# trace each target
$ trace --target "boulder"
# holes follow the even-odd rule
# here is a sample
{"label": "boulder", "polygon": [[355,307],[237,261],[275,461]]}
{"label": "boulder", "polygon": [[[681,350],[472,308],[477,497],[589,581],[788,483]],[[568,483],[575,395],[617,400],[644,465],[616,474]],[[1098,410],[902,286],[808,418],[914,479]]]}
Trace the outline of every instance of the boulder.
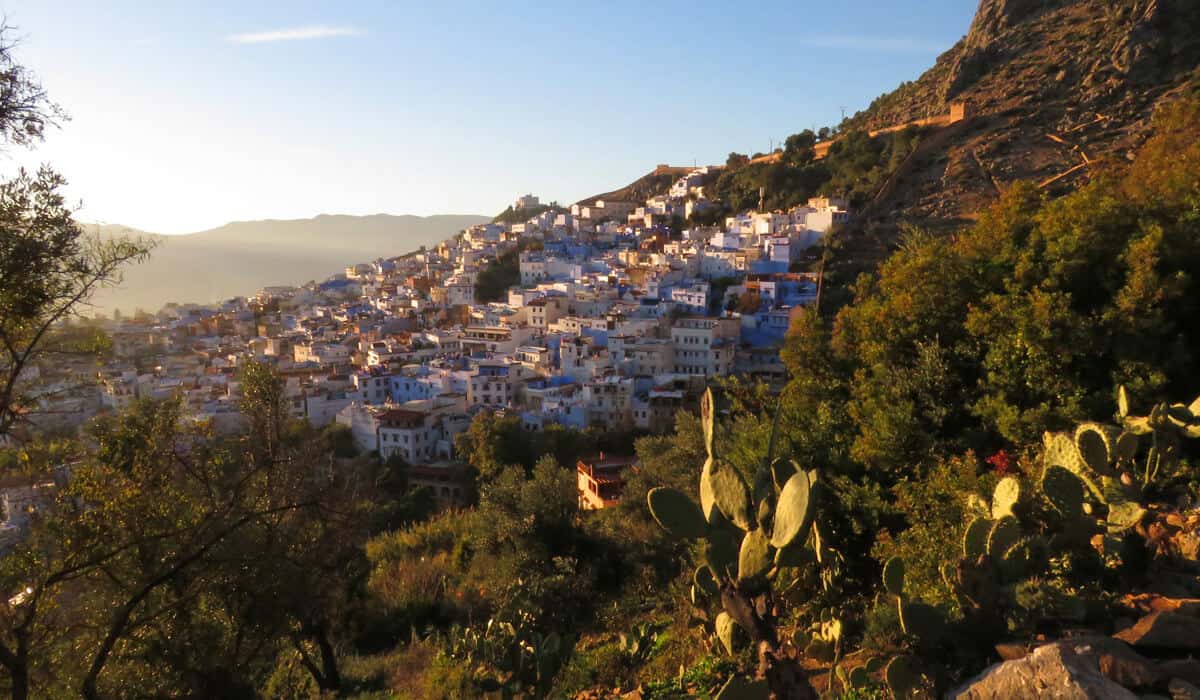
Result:
{"label": "boulder", "polygon": [[[1042,646],[1024,658],[995,664],[950,694],[946,697],[965,700],[1008,700],[1012,698],[1042,698],[1058,700],[1136,700],[1138,696],[1119,684],[1105,677],[1100,671],[1096,652],[1083,641],[1066,640]],[[1076,647],[1088,649],[1084,654],[1077,653]]]}
{"label": "boulder", "polygon": [[1075,653],[1082,657],[1094,659],[1100,673],[1110,680],[1127,688],[1148,688],[1166,680],[1166,676],[1155,663],[1139,654],[1123,641],[1107,637],[1092,637],[1078,640],[1069,640]]}
{"label": "boulder", "polygon": [[1142,593],[1144,594],[1128,595],[1121,602],[1126,607],[1147,614],[1155,612],[1177,612],[1200,618],[1200,598],[1172,598],[1159,595]]}
{"label": "boulder", "polygon": [[1158,666],[1167,677],[1181,679],[1191,684],[1200,686],[1200,660],[1192,659],[1174,659],[1163,661]]}
{"label": "boulder", "polygon": [[1200,650],[1200,618],[1176,612],[1156,612],[1142,618],[1132,626],[1112,636],[1140,649]]}
{"label": "boulder", "polygon": [[1185,681],[1180,679],[1172,679],[1167,687],[1172,700],[1200,700],[1200,688]]}
{"label": "boulder", "polygon": [[1007,661],[1023,658],[1030,653],[1030,647],[1024,644],[1018,643],[997,643],[994,647],[997,654],[1002,660]]}

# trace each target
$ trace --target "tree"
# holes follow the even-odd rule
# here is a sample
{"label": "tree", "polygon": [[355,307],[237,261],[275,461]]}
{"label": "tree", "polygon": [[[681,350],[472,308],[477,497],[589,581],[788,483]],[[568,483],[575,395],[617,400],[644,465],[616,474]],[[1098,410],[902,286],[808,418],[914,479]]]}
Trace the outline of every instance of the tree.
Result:
{"label": "tree", "polygon": [[787,137],[784,146],[784,157],[790,162],[796,165],[804,165],[812,161],[814,157],[814,147],[817,139],[815,134],[810,129]]}
{"label": "tree", "polygon": [[[30,409],[27,393],[29,388],[28,373],[40,360],[58,350],[50,340],[56,325],[78,313],[98,288],[119,282],[121,266],[146,257],[151,247],[149,242],[120,239],[104,240],[84,236],[60,192],[66,179],[44,166],[35,175],[21,169],[15,177],[0,184],[0,437],[7,437]],[[40,141],[47,126],[53,125],[62,112],[48,100],[39,82],[12,56],[11,28],[0,24],[0,138],[8,145],[29,145]]]}
{"label": "tree", "polygon": [[520,283],[519,256],[518,251],[514,250],[502,254],[479,272],[476,282],[475,289],[476,300],[482,303],[503,300],[509,288]]}
{"label": "tree", "polygon": [[736,312],[743,314],[752,314],[758,311],[762,306],[762,299],[759,293],[754,290],[748,290],[740,295],[736,302]]}
{"label": "tree", "polygon": [[[102,674],[114,659],[122,662],[137,657],[138,649],[179,616],[202,593],[227,545],[243,530],[306,505],[295,500],[307,475],[282,473],[239,459],[243,451],[223,442],[202,427],[183,424],[178,403],[137,402],[127,414],[102,421],[93,431],[98,450],[72,469],[51,506],[38,518],[28,539],[0,561],[0,582],[4,591],[27,591],[0,619],[0,664],[10,675],[13,698],[26,698],[34,671],[50,679],[76,678],[76,690],[86,698],[99,697]],[[83,653],[54,660],[56,646],[68,642]]]}
{"label": "tree", "polygon": [[18,44],[12,37],[14,28],[0,20],[0,139],[10,145],[27,146],[41,141],[46,128],[65,118],[64,112],[55,104],[50,101],[39,80],[27,68],[16,61],[12,51]]}

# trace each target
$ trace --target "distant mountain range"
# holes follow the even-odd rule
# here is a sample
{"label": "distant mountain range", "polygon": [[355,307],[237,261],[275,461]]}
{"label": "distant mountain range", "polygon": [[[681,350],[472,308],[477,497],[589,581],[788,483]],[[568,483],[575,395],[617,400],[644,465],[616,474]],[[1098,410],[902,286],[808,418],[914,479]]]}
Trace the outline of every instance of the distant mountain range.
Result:
{"label": "distant mountain range", "polygon": [[423,246],[434,245],[469,226],[489,221],[492,217],[471,215],[399,216],[381,214],[368,216],[320,215],[311,219],[234,222],[217,228],[190,234],[166,236],[114,225],[85,225],[86,230],[104,236],[143,236],[159,242],[148,261],[127,268],[121,286],[102,290],[92,299],[97,311],[110,312],[117,308],[127,315],[138,308],[154,312],[168,302],[207,303],[252,294],[267,285],[299,285],[311,280],[323,280],[351,264],[404,254]]}

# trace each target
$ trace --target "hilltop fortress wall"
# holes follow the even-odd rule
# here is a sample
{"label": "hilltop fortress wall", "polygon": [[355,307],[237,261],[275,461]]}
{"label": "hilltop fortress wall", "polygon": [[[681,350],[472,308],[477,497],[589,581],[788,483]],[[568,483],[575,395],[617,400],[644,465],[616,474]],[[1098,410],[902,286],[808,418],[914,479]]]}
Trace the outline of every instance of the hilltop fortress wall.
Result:
{"label": "hilltop fortress wall", "polygon": [[[960,101],[951,104],[949,112],[941,115],[912,120],[880,129],[867,132],[872,138],[881,135],[901,131],[910,127],[944,127],[961,122],[973,116],[973,112],[969,103]],[[832,145],[837,142],[837,138],[815,144],[814,149],[815,159],[819,160],[826,157]],[[778,161],[782,156],[782,152],[776,152],[753,159],[750,163],[769,163]]]}

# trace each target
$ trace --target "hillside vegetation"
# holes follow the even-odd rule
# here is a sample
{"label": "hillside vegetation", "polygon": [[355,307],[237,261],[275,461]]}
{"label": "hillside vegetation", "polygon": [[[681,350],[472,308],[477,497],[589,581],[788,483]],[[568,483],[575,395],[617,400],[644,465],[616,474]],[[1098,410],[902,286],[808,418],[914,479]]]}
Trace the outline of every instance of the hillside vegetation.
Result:
{"label": "hillside vegetation", "polygon": [[[374,567],[371,586],[399,624],[441,632],[398,646],[366,681],[414,697],[451,687],[466,695],[501,686],[555,698],[597,688],[642,688],[645,697],[706,696],[732,677],[758,678],[784,696],[805,697],[810,685],[853,698],[907,678],[915,693],[948,689],[996,659],[993,645],[1083,628],[1103,637],[1120,617],[1141,614],[1129,601],[1167,580],[1183,595],[1200,595],[1200,553],[1173,539],[1200,500],[1197,444],[1185,437],[1200,433],[1197,314],[1200,259],[1200,104],[1187,101],[1160,114],[1157,134],[1130,165],[1111,168],[1075,193],[1052,201],[1029,186],[1018,186],[952,239],[913,232],[879,272],[856,283],[855,296],[831,324],[809,316],[790,335],[784,357],[792,379],[777,401],[761,386],[730,381],[720,388],[712,426],[680,412],[674,435],[637,440],[642,466],[619,509],[578,514],[567,465],[586,447],[564,433],[553,448],[525,449],[516,418],[478,420],[459,446],[479,473],[479,507],[378,538],[366,549]],[[782,525],[783,484],[802,476],[812,497],[790,539],[779,541],[789,563],[723,584],[724,565],[745,572],[745,554],[721,565],[710,537],[751,537]],[[683,505],[716,467],[704,471],[707,430],[725,477],[712,486],[721,517],[697,528]],[[1081,423],[1104,442],[1129,433],[1098,462],[1079,456],[1074,437]],[[768,595],[770,615],[732,606],[732,591],[752,602]],[[737,506],[738,483],[768,506]],[[645,497],[656,486],[678,491],[668,505]],[[1171,418],[1139,418],[1161,404],[1176,406]],[[1086,427],[1089,420],[1114,421],[1124,428]],[[528,656],[516,667],[508,656],[520,647]],[[991,555],[986,532],[1000,527]]]}
{"label": "hillside vegetation", "polygon": [[[948,129],[868,139],[869,114],[845,125],[827,160],[813,160],[811,134],[790,139],[778,164],[750,164],[736,157],[712,183],[731,207],[773,181],[774,206],[826,191],[868,201],[866,223],[830,244],[836,260],[856,260],[853,246],[875,241],[882,263],[843,282],[841,299],[794,319],[782,353],[788,380],[782,388],[733,377],[716,383],[661,436],[549,428],[530,434],[514,412],[480,412],[453,445],[472,479],[464,507],[438,510],[431,490],[411,487],[412,467],[357,452],[348,428],[290,420],[285,380],[267,365],[245,361],[236,378],[241,425],[227,433],[185,418],[179,401],[138,400],[93,422],[83,436],[0,446],[0,474],[56,487],[23,540],[12,539],[0,564],[0,689],[16,700],[65,697],[378,698],[898,698],[1043,696],[1051,687],[1089,697],[1196,697],[1200,689],[1200,278],[1200,98],[1188,89],[1193,6],[1185,2],[985,0],[969,37],[928,75],[874,107],[885,122],[931,98],[979,97],[983,116]],[[94,342],[88,328],[60,337],[43,333],[147,248],[130,241],[85,245],[49,169],[0,188],[0,335],[4,352],[0,437],[6,438],[29,402],[19,381],[28,357],[46,361]],[[1094,131],[1102,155],[1056,188],[1042,186],[1061,145],[1042,131],[1059,93],[1021,97],[1055,56],[1069,72],[1103,57],[1093,107],[1116,108]],[[639,460],[616,507],[581,512],[573,466],[583,456],[630,449]],[[519,273],[512,252],[481,272],[479,296],[493,298]],[[982,91],[996,71],[1015,85],[1012,102],[988,103]],[[879,186],[898,177],[905,182],[876,202]],[[986,177],[955,169],[969,158]],[[14,125],[0,108],[0,135]]]}

